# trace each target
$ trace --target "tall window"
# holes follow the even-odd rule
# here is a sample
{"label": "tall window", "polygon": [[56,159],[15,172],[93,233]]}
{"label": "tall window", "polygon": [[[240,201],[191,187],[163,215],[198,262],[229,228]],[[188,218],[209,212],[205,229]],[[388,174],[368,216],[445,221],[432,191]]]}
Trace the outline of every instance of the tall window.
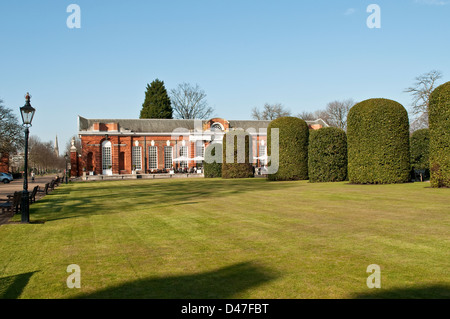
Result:
{"label": "tall window", "polygon": [[[197,142],[196,145],[196,157],[203,157],[204,159],[205,148],[203,143],[201,142]],[[197,163],[201,163],[203,161],[199,160],[198,159]]]}
{"label": "tall window", "polygon": [[150,146],[149,149],[149,169],[157,169],[158,167],[157,147],[158,146]]}
{"label": "tall window", "polygon": [[134,146],[133,148],[132,146],[132,164],[134,169],[137,170],[142,170],[142,151],[141,147],[137,146],[138,147]]}
{"label": "tall window", "polygon": [[[180,157],[184,157],[188,158],[188,147],[186,146],[182,146],[180,149]],[[188,162],[186,161],[182,161],[181,160],[180,165],[183,168],[187,168],[188,164]]]}
{"label": "tall window", "polygon": [[111,142],[109,141],[105,141],[102,145],[102,169],[105,170],[111,169],[112,164],[111,151]]}
{"label": "tall window", "polygon": [[167,170],[168,169],[172,168],[173,164],[173,148],[170,146],[165,146],[164,149],[164,166]]}
{"label": "tall window", "polygon": [[[266,146],[262,144],[260,144],[259,147],[259,157],[262,158],[262,157],[267,155],[266,152]],[[261,159],[260,161],[262,165],[267,165],[267,160],[265,159]]]}

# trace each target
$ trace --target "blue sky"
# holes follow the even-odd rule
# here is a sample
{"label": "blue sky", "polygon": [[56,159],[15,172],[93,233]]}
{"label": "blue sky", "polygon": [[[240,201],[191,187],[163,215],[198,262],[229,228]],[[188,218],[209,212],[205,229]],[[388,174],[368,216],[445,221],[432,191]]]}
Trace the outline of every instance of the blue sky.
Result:
{"label": "blue sky", "polygon": [[[401,103],[408,109],[412,98],[402,90],[413,84],[415,76],[437,69],[444,73],[443,83],[450,79],[450,0],[338,1],[327,0],[309,1],[249,1],[220,0],[162,1],[41,0],[37,1],[0,1],[0,97],[6,106],[17,111],[24,103],[24,95],[28,90],[32,96],[32,105],[37,109],[31,133],[46,141],[58,136],[61,150],[77,130],[77,114],[89,118],[138,118],[143,101],[146,84],[157,78],[164,81],[168,91],[183,82],[198,84],[206,91],[209,104],[215,108],[217,116],[229,119],[250,119],[252,107],[261,107],[266,103],[281,103],[294,114],[321,109],[330,101],[349,98],[359,101],[376,97],[390,98]],[[81,8],[81,29],[69,29],[65,23],[70,14],[65,10],[72,2]],[[365,11],[370,4],[378,4],[381,9],[381,29],[368,29],[366,22],[370,14]]]}

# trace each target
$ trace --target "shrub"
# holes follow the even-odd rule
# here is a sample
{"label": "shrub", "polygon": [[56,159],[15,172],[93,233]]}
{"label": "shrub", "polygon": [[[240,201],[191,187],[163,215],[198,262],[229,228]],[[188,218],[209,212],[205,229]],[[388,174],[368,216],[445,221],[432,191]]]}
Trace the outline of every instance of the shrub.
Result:
{"label": "shrub", "polygon": [[408,182],[410,173],[409,136],[409,125],[407,112],[403,106],[397,102],[385,99],[370,99],[359,103],[352,107],[348,115],[348,127],[347,131],[348,145],[348,175],[350,182],[360,184],[378,184],[399,183]]}
{"label": "shrub", "polygon": [[[223,138],[223,153],[222,174],[222,178],[230,179],[231,178],[247,178],[254,177],[253,165],[250,163],[250,159],[249,150],[252,149],[250,145],[251,141],[250,135],[246,132],[238,130],[239,131],[232,131],[225,134]],[[230,154],[233,160],[229,159],[227,162],[227,147],[229,150],[232,145],[228,145],[229,141],[234,141],[234,150]]]}
{"label": "shrub", "polygon": [[[205,161],[203,162],[204,176],[206,178],[211,178],[222,177],[222,144],[218,143],[210,143],[205,150]],[[217,162],[216,159],[221,159]]]}
{"label": "shrub", "polygon": [[421,170],[425,171],[423,176],[428,177],[429,175],[429,169],[430,165],[429,156],[429,129],[423,129],[415,131],[411,136],[410,141],[411,170],[414,175],[414,171]]}
{"label": "shrub", "polygon": [[[277,173],[268,175],[268,179],[273,181],[288,180],[304,180],[308,179],[308,147],[309,131],[308,126],[304,120],[293,117],[282,117],[272,121],[269,125],[267,134],[268,138],[268,155],[271,155],[272,140],[271,131],[272,128],[279,128],[279,150],[278,169]],[[271,162],[269,165],[273,165]]]}
{"label": "shrub", "polygon": [[430,100],[428,113],[429,117],[430,139],[430,179],[432,187],[450,187],[450,82],[448,82],[435,89],[431,95]]}
{"label": "shrub", "polygon": [[310,132],[308,155],[308,160],[309,178],[310,182],[332,182],[343,181],[347,179],[347,140],[346,133],[341,129],[333,127],[328,127]]}

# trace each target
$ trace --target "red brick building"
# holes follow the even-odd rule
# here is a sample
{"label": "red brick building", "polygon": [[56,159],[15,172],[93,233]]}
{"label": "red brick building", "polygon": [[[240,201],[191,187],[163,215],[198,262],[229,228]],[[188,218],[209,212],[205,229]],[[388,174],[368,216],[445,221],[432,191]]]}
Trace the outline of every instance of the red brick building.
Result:
{"label": "red brick building", "polygon": [[[204,158],[205,149],[212,141],[221,142],[224,134],[231,130],[242,129],[250,133],[253,143],[253,159],[256,166],[263,165],[267,152],[266,148],[267,128],[270,121],[230,121],[220,118],[205,120],[147,119],[88,119],[78,116],[78,134],[81,140],[81,150],[77,150],[73,145],[71,152],[71,176],[81,176],[84,170],[88,174],[102,175],[125,174],[130,174],[134,171],[139,173],[168,172],[172,169],[189,169],[201,165]],[[315,121],[306,121],[311,129],[317,129],[328,125],[320,119]]]}
{"label": "red brick building", "polygon": [[0,153],[0,173],[8,173],[9,171],[9,154],[4,153]]}

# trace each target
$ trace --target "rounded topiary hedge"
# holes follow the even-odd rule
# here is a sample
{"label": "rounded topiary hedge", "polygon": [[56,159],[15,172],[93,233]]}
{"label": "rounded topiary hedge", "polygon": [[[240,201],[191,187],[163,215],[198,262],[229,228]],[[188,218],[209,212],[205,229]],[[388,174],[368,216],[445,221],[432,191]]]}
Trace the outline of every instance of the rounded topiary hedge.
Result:
{"label": "rounded topiary hedge", "polygon": [[203,163],[204,175],[205,178],[213,178],[222,177],[222,144],[218,143],[210,143],[205,150],[205,159]]}
{"label": "rounded topiary hedge", "polygon": [[430,136],[429,129],[421,129],[416,131],[411,135],[410,144],[411,168],[413,172],[418,170],[425,171],[423,176],[429,176],[430,161],[429,158],[429,150]]}
{"label": "rounded topiary hedge", "polygon": [[[279,128],[279,147],[278,170],[276,173],[268,175],[268,179],[274,181],[297,180],[304,180],[308,179],[308,149],[309,131],[308,126],[304,120],[294,117],[283,117],[274,120],[270,123],[267,130],[268,142],[268,155],[271,156],[272,146],[272,134],[271,129]],[[271,158],[268,166],[272,166],[276,163],[270,163],[276,160]]]}
{"label": "rounded topiary hedge", "polygon": [[364,184],[378,184],[399,183],[408,182],[410,174],[409,129],[409,124],[407,112],[403,106],[397,102],[386,99],[370,99],[359,103],[350,109],[347,120],[348,164],[348,178],[351,183]]}
{"label": "rounded topiary hedge", "polygon": [[345,132],[341,129],[333,127],[326,127],[318,130],[311,131],[309,139],[308,160],[309,178],[310,182],[332,182],[343,181],[347,179],[347,137]]}
{"label": "rounded topiary hedge", "polygon": [[[222,174],[222,178],[228,179],[233,178],[247,178],[254,177],[254,170],[253,166],[250,162],[249,150],[251,149],[251,139],[249,134],[244,131],[238,130],[226,133],[223,138],[223,153]],[[233,151],[230,153],[230,147],[233,147]],[[228,148],[229,153],[226,152]],[[230,144],[233,143],[234,147]],[[229,158],[227,159],[227,154]]]}
{"label": "rounded topiary hedge", "polygon": [[429,117],[430,139],[430,179],[432,187],[450,187],[450,82],[447,82],[434,90],[431,95],[428,112]]}

